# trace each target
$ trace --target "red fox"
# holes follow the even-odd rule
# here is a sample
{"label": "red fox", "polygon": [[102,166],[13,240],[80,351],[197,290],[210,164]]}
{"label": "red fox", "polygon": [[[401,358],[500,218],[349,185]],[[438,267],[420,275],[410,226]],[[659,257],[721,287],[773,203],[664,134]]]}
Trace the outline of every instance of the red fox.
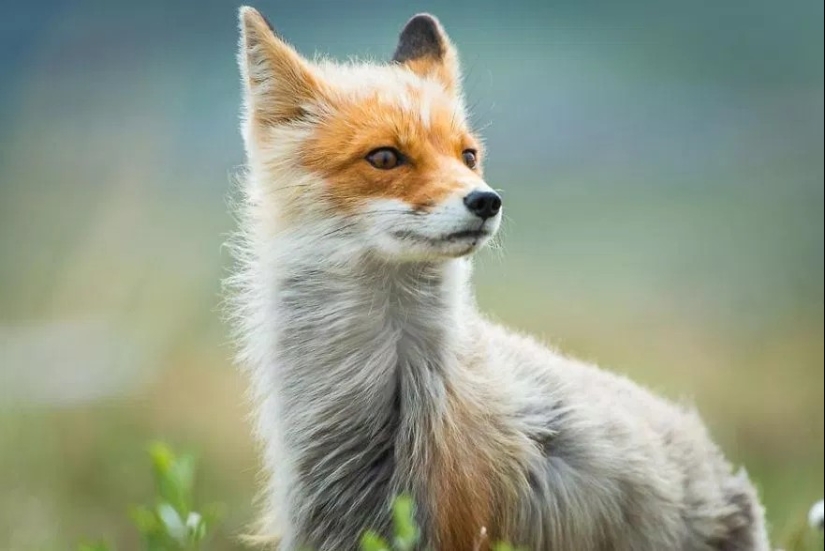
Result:
{"label": "red fox", "polygon": [[697,413],[655,396],[625,378],[565,356],[491,322],[477,311],[470,286],[471,256],[497,232],[502,218],[502,197],[483,180],[484,145],[468,124],[457,51],[436,17],[416,14],[403,28],[392,59],[384,62],[308,60],[282,39],[254,8],[240,9],[240,68],[243,90],[242,132],[247,159],[236,251],[239,269],[229,280],[240,363],[249,374],[265,471],[263,535],[278,540],[277,549],[357,550],[360,535],[367,529],[390,533],[392,499],[403,492],[414,498],[422,548],[446,551],[488,550],[499,540],[531,550],[576,551],[766,551],[768,547],[763,508],[744,470],[735,472],[709,437]]}

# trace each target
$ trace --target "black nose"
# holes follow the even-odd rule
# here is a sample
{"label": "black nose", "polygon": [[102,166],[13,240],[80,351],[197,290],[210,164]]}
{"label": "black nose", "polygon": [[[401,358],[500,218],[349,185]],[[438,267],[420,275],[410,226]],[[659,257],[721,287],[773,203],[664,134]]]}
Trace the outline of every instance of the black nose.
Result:
{"label": "black nose", "polygon": [[473,191],[464,198],[464,203],[471,212],[483,219],[486,219],[494,216],[501,210],[502,201],[499,195],[490,191]]}

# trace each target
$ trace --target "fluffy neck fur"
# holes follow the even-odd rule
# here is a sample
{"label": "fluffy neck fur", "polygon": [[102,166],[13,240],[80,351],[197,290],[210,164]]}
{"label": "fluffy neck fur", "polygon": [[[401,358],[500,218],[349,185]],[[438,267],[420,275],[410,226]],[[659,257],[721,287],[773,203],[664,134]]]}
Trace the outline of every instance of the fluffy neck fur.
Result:
{"label": "fluffy neck fur", "polygon": [[[389,527],[389,503],[399,492],[410,492],[419,503],[419,520],[426,532],[436,513],[428,506],[439,477],[433,470],[439,456],[458,462],[463,461],[445,449],[450,446],[450,426],[459,426],[454,417],[466,415],[466,403],[457,411],[455,402],[456,386],[465,383],[457,358],[473,354],[467,338],[474,311],[468,283],[470,264],[466,259],[392,266],[360,249],[346,222],[327,221],[293,230],[268,228],[265,219],[256,219],[254,207],[248,212],[245,252],[246,270],[238,277],[240,335],[244,344],[242,363],[251,367],[257,408],[257,432],[265,447],[266,470],[270,476],[266,508],[277,515],[264,530],[283,534],[285,550],[308,543],[317,549],[349,549],[365,528],[383,530]],[[458,468],[454,465],[442,468],[455,488]],[[484,486],[476,481],[474,492],[481,492]]]}

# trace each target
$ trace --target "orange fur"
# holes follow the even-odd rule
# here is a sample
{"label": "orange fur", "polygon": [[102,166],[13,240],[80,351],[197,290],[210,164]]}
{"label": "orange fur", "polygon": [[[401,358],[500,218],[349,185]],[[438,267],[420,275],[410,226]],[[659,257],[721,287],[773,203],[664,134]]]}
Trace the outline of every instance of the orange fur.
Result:
{"label": "orange fur", "polygon": [[448,412],[441,426],[435,427],[432,444],[433,454],[429,481],[431,505],[434,511],[435,529],[439,549],[462,551],[487,551],[492,543],[503,537],[501,509],[512,497],[505,481],[512,478],[516,466],[501,459],[518,455],[517,450],[511,450],[512,455],[506,452],[504,443],[491,440],[491,421],[480,406],[464,399],[448,388]]}
{"label": "orange fur", "polygon": [[[301,162],[307,169],[324,176],[329,185],[328,193],[335,203],[344,208],[354,207],[363,198],[392,198],[402,200],[417,209],[425,209],[439,202],[460,187],[462,178],[466,178],[468,171],[479,174],[481,167],[471,170],[462,162],[462,151],[469,148],[480,150],[480,144],[466,127],[462,119],[454,113],[453,100],[444,93],[443,97],[430,97],[426,100],[431,102],[429,121],[422,121],[420,112],[407,110],[395,103],[383,101],[376,95],[361,99],[342,100],[335,107],[337,116],[319,125],[301,151]],[[378,170],[364,160],[369,152],[380,147],[394,147],[403,154],[407,162],[392,170]],[[410,88],[411,105],[417,108],[423,99],[421,90]]]}
{"label": "orange fur", "polygon": [[323,84],[316,76],[308,63],[288,44],[274,35],[268,24],[258,12],[252,10],[244,13],[245,20],[243,39],[245,46],[243,55],[247,56],[246,65],[249,69],[245,75],[246,84],[251,92],[251,116],[255,120],[257,129],[298,118],[302,113],[301,104],[322,98],[325,88]]}
{"label": "orange fur", "polygon": [[445,89],[453,93],[458,93],[459,81],[457,75],[458,70],[456,57],[452,52],[448,52],[447,59],[437,59],[429,56],[405,62],[405,65],[413,72],[425,78],[434,78],[443,84]]}

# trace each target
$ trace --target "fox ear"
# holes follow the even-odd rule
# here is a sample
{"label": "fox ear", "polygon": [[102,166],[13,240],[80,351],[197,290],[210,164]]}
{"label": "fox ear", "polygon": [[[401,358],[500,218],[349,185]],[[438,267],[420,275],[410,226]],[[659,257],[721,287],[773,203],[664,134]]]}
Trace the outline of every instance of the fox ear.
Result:
{"label": "fox ear", "polygon": [[281,123],[300,118],[304,113],[303,106],[319,98],[321,91],[321,83],[309,64],[288,44],[276,35],[272,27],[263,15],[253,8],[245,6],[240,8],[239,19],[241,36],[238,60],[245,90],[248,115],[264,123]]}
{"label": "fox ear", "polygon": [[448,91],[458,92],[460,87],[460,70],[457,52],[437,18],[429,14],[424,13],[416,15],[409,20],[401,31],[397,47],[393,56],[393,61],[404,65],[417,74],[424,76],[434,77],[442,83]]}

